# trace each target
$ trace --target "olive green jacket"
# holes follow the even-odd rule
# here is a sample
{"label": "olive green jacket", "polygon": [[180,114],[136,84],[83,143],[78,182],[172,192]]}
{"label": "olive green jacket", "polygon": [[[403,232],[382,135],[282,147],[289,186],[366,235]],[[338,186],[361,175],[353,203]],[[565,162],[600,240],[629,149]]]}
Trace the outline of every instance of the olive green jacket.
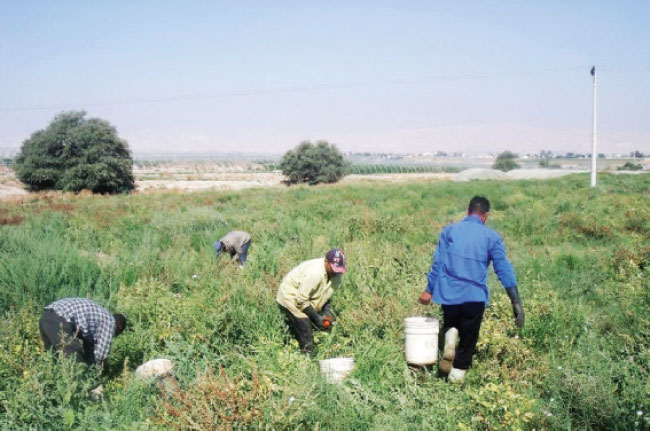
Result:
{"label": "olive green jacket", "polygon": [[339,287],[342,278],[342,274],[337,274],[328,281],[327,273],[325,269],[325,258],[318,258],[303,262],[289,272],[282,281],[278,290],[276,299],[278,303],[287,309],[298,318],[309,318],[302,310],[311,305],[319,313],[325,304],[331,297],[334,291]]}

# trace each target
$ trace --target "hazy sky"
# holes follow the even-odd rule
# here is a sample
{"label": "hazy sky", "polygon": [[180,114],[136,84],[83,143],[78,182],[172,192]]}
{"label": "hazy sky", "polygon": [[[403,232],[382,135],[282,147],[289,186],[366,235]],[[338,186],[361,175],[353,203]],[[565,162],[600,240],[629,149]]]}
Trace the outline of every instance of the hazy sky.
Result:
{"label": "hazy sky", "polygon": [[0,148],[17,147],[34,131],[44,127],[61,110],[81,109],[111,122],[134,151],[232,151],[281,153],[305,139],[326,139],[345,151],[392,151],[401,152],[462,151],[474,153],[510,149],[522,152],[543,150],[589,152],[591,143],[592,81],[588,71],[594,63],[598,70],[599,152],[650,151],[650,1],[482,1],[442,2],[326,1],[267,2],[129,1],[0,1]]}

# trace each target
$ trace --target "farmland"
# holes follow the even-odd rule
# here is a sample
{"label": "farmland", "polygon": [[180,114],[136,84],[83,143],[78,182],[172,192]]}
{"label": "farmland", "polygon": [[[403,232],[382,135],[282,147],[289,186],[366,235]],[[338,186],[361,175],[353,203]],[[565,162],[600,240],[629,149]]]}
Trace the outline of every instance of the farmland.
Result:
{"label": "farmland", "polygon": [[[167,192],[106,197],[41,194],[15,203],[0,201],[0,430],[132,430],[213,429],[334,430],[645,429],[650,423],[650,175],[600,175],[597,189],[588,189],[588,174],[578,174],[555,179],[465,183],[420,181],[390,184],[353,182],[317,187],[257,188],[235,191]],[[475,362],[463,386],[451,386],[430,370],[409,369],[403,359],[403,318],[423,314],[441,317],[438,308],[417,305],[417,298],[423,289],[440,228],[462,217],[468,201],[476,193],[490,198],[493,208],[487,223],[502,234],[517,275],[527,318],[525,329],[516,331],[509,302],[493,273],[490,277],[491,300],[484,319]],[[296,263],[322,255],[333,245],[346,249],[349,269],[332,301],[337,320],[330,333],[317,333],[317,354],[312,358],[301,355],[286,330],[274,298],[279,281]],[[86,296],[127,315],[132,328],[114,340],[111,356],[102,373],[44,353],[37,326],[42,305],[65,296]],[[254,234],[248,263],[244,269],[215,258],[211,243],[232,229],[244,229]],[[357,369],[343,385],[328,385],[319,373],[317,359],[354,355]],[[175,362],[175,379],[157,383],[134,379],[133,370],[145,360],[166,357]],[[102,383],[104,398],[95,400],[87,393]]]}

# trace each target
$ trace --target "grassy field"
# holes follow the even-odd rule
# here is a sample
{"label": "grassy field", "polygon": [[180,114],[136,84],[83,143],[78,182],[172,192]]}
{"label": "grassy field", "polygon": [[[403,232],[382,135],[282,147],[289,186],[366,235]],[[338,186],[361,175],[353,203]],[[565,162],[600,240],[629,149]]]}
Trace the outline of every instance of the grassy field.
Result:
{"label": "grassy field", "polygon": [[[0,204],[0,430],[243,430],[488,430],[492,429],[627,430],[650,429],[650,175],[618,176],[603,174],[598,189],[589,189],[587,174],[542,181],[342,185],[185,194],[178,193],[106,197],[87,196],[55,198],[42,195],[25,204]],[[419,306],[416,299],[424,288],[439,230],[447,223],[461,219],[469,199],[477,193],[489,197],[494,208],[487,223],[502,234],[517,276],[528,319],[521,333],[514,326],[509,303],[494,274],[490,274],[491,302],[486,312],[474,365],[464,386],[452,386],[437,377],[435,370],[411,370],[404,361],[402,323],[406,316],[425,314],[440,317],[439,308]],[[302,260],[322,256],[332,245],[346,248],[349,269],[332,303],[338,319],[331,333],[318,333],[315,358],[304,357],[289,338],[274,298],[281,277]],[[36,324],[43,305],[66,296],[86,296],[128,316],[132,329],[114,340],[111,356],[103,373],[44,353]],[[253,233],[249,264],[244,269],[215,259],[211,243],[233,228]],[[353,354],[358,368],[343,385],[328,385],[319,373],[317,359]],[[157,383],[135,380],[133,370],[143,361],[163,356],[176,362],[175,379]],[[106,392],[102,400],[94,401],[87,392],[102,383]]]}

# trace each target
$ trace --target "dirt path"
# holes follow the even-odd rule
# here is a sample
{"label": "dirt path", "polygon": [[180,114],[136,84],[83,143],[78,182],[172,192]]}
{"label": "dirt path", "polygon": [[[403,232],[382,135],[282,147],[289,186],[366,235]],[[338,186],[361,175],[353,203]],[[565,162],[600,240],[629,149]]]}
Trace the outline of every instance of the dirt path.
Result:
{"label": "dirt path", "polygon": [[13,174],[8,173],[0,174],[0,200],[6,200],[25,195],[29,194],[23,187],[22,183],[15,179]]}
{"label": "dirt path", "polygon": [[[174,172],[164,172],[150,179],[145,176],[136,180],[136,193],[153,193],[173,190],[190,192],[205,190],[238,190],[257,187],[285,187],[282,183],[284,176],[278,172],[208,172],[196,174],[182,174]],[[345,183],[372,183],[381,182],[396,183],[412,181],[458,181],[491,180],[546,179],[572,174],[588,172],[581,170],[537,169],[522,169],[505,173],[488,169],[469,169],[456,174],[446,173],[413,173],[357,175],[348,175],[340,182]],[[11,173],[2,173],[0,177],[0,200],[23,200],[29,194]]]}

